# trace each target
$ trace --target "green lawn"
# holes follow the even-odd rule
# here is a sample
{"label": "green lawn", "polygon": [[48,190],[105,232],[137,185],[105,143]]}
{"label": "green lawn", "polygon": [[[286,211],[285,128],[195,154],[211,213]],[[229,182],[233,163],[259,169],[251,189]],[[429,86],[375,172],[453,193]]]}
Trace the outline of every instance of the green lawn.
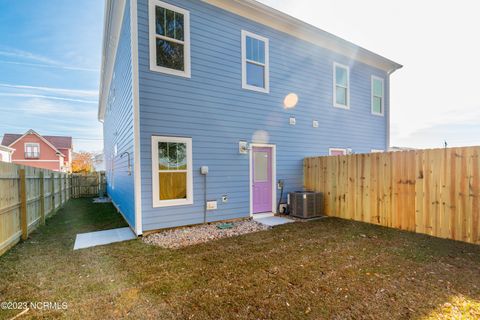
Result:
{"label": "green lawn", "polygon": [[[116,319],[121,318],[144,319],[293,319],[402,319],[415,318],[448,319],[462,315],[464,319],[480,318],[480,247],[353,222],[330,218],[312,222],[289,224],[270,230],[235,238],[225,239],[177,250],[169,250],[147,245],[138,240],[72,252],[76,233],[126,226],[110,204],[92,204],[90,199],[71,200],[67,206],[34,233],[29,240],[18,245],[0,258],[0,301],[34,301],[67,302],[67,311],[39,311],[31,310],[20,318]],[[0,318],[8,319],[21,311],[0,311]]]}

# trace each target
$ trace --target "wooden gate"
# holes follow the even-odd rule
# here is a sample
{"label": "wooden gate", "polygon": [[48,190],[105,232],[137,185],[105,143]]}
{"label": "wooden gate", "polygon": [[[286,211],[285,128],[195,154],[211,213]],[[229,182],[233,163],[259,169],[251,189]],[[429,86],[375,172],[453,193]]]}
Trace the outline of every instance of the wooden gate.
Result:
{"label": "wooden gate", "polygon": [[71,180],[72,178],[71,186],[72,184],[72,198],[93,197],[104,196],[106,193],[106,187],[105,172],[94,172],[96,173],[80,174],[73,174]]}

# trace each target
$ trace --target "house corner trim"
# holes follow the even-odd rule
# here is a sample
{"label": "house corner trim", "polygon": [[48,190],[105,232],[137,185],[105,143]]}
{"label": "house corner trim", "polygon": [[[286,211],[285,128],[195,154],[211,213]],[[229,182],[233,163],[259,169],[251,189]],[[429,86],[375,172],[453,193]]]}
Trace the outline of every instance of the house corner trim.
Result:
{"label": "house corner trim", "polygon": [[140,146],[140,128],[139,83],[138,58],[138,25],[137,0],[130,0],[130,10],[131,18],[130,16],[131,30],[131,52],[132,74],[132,85],[133,107],[134,153],[134,182],[135,226],[135,232],[138,236],[143,233],[142,218],[141,189],[141,179]]}

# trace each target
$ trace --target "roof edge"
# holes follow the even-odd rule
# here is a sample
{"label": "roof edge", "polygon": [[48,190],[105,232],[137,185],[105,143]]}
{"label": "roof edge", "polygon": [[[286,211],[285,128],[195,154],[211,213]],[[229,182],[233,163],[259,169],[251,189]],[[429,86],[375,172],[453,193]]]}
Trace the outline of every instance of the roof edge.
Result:
{"label": "roof edge", "polygon": [[312,43],[340,54],[352,59],[375,67],[385,71],[390,74],[403,67],[401,64],[368,50],[353,43],[287,14],[254,0],[201,0],[204,2],[254,21]]}
{"label": "roof edge", "polygon": [[[352,59],[380,69],[390,74],[404,66],[344,39],[259,2],[254,0],[200,0],[204,2],[254,21],[312,43]],[[100,78],[98,120],[103,122],[105,113],[105,107],[113,73],[113,66],[115,61],[126,1],[131,0],[105,0],[104,25],[103,35],[102,58]]]}
{"label": "roof edge", "polygon": [[120,35],[124,12],[126,2],[131,0],[105,0],[104,25],[102,45],[102,57],[100,77],[98,116],[98,120],[102,122],[104,118],[105,108],[113,74],[113,69],[115,61]]}
{"label": "roof edge", "polygon": [[3,150],[8,152],[12,152],[16,150],[17,149],[11,148],[11,147],[0,144],[0,150]]}
{"label": "roof edge", "polygon": [[31,129],[26,132],[27,133],[22,134],[19,138],[10,143],[8,147],[12,146],[13,145],[22,139],[26,136],[30,134],[34,134],[44,142],[56,152],[58,152],[58,154],[64,157],[66,156],[55,147],[55,146],[42,136],[32,129]]}

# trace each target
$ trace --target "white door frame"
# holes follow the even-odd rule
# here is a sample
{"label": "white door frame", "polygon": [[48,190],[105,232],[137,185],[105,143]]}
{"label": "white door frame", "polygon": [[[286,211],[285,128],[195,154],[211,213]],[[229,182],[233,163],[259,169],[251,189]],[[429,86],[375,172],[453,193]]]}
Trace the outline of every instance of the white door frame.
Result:
{"label": "white door frame", "polygon": [[271,158],[272,164],[272,208],[271,212],[276,213],[277,194],[276,189],[276,146],[277,145],[273,144],[250,143],[249,162],[249,177],[250,209],[250,216],[253,217],[253,176],[252,178],[253,170],[253,147],[264,147],[272,149],[272,160]]}

